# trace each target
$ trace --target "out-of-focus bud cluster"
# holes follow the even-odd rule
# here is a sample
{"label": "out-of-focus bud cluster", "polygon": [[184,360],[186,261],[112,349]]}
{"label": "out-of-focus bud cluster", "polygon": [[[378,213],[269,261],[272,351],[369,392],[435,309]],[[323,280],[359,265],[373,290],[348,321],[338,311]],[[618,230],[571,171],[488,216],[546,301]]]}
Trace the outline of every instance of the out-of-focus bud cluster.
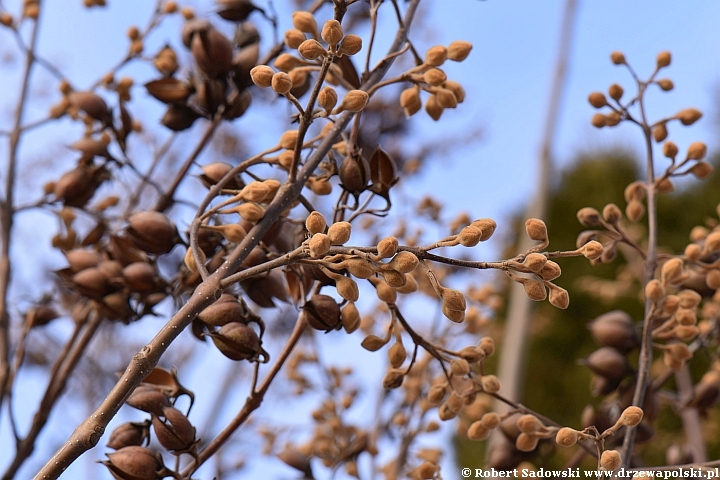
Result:
{"label": "out-of-focus bud cluster", "polygon": [[410,69],[401,76],[402,80],[413,82],[413,86],[401,91],[400,103],[408,117],[413,115],[419,111],[423,105],[420,92],[425,91],[430,94],[425,101],[425,109],[429,116],[435,121],[439,120],[444,110],[450,108],[455,108],[465,100],[465,90],[459,83],[448,79],[446,73],[440,68],[448,59],[459,63],[466,59],[472,48],[472,44],[465,41],[454,41],[448,46],[439,45],[429,48],[426,52],[423,63]]}

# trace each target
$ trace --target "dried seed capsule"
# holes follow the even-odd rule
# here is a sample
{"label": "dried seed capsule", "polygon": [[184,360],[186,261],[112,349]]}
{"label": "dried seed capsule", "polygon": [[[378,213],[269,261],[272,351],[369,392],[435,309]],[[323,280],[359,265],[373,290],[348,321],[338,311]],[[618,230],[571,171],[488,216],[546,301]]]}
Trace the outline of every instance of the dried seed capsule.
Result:
{"label": "dried seed capsule", "polygon": [[398,247],[398,242],[397,238],[393,237],[387,237],[380,241],[377,246],[378,254],[379,258],[388,258],[394,256],[397,251]]}
{"label": "dried seed capsule", "polygon": [[669,66],[671,62],[671,56],[670,52],[666,51],[663,51],[658,54],[656,62],[657,66],[657,68],[661,68]]}
{"label": "dried seed capsule", "polygon": [[609,96],[614,99],[614,100],[619,101],[623,95],[624,91],[622,87],[615,83],[609,87],[608,92]]}
{"label": "dried seed capsule", "polygon": [[419,111],[422,106],[420,95],[420,91],[417,86],[413,86],[406,89],[401,92],[400,99],[400,104],[404,111],[406,117],[410,117]]}
{"label": "dried seed capsule", "polygon": [[261,341],[258,335],[253,329],[242,323],[238,322],[232,322],[222,326],[217,332],[208,333],[217,349],[225,356],[230,359],[235,361],[252,360],[256,359],[261,351]]}
{"label": "dried seed capsule", "polygon": [[690,125],[694,123],[702,117],[702,112],[694,108],[690,108],[679,111],[675,116],[675,118],[679,119],[683,125]]}
{"label": "dried seed capsule", "polygon": [[259,65],[251,69],[250,73],[253,83],[257,86],[263,88],[269,88],[272,84],[273,77],[275,73],[272,68],[266,65]]}
{"label": "dried seed capsule", "polygon": [[339,328],[340,324],[340,308],[333,298],[327,295],[319,294],[315,294],[311,298],[303,307],[309,325],[316,330],[325,331],[333,330]]}
{"label": "dried seed capsule", "polygon": [[644,414],[642,409],[636,406],[630,406],[625,409],[621,415],[619,422],[626,426],[634,426],[639,424],[642,419]]}
{"label": "dried seed capsule", "polygon": [[292,22],[294,27],[302,32],[312,34],[315,38],[317,35],[317,25],[316,21],[314,17],[310,12],[304,11],[297,11],[292,14]]}
{"label": "dried seed capsule", "polygon": [[465,41],[453,41],[448,47],[447,58],[454,61],[460,62],[466,59],[470,52],[472,48],[472,43]]}
{"label": "dried seed capsule", "polygon": [[305,58],[309,60],[315,60],[323,56],[327,53],[325,49],[317,40],[313,39],[309,39],[302,42],[298,48],[298,52]]}
{"label": "dried seed capsule", "polygon": [[620,467],[622,462],[620,454],[615,450],[605,450],[601,456],[600,462],[600,466],[606,470],[613,471]]}
{"label": "dried seed capsule", "polygon": [[136,409],[157,415],[162,415],[163,408],[171,405],[166,395],[156,388],[147,384],[140,384],[127,399],[127,404]]}
{"label": "dried seed capsule", "polygon": [[339,54],[351,56],[357,54],[362,48],[362,38],[356,35],[352,34],[347,34],[342,40],[338,49]]}
{"label": "dried seed capsule", "polygon": [[293,83],[291,78],[287,73],[283,72],[276,72],[272,77],[271,82],[271,86],[274,91],[282,95],[289,93],[293,86]]}
{"label": "dried seed capsule", "polygon": [[608,105],[605,95],[601,92],[592,92],[588,98],[588,102],[595,108],[601,108]]}
{"label": "dried seed capsule", "polygon": [[108,460],[102,462],[111,472],[113,477],[124,479],[128,478],[140,480],[152,480],[158,478],[157,472],[163,469],[160,455],[147,448],[139,446],[127,446],[107,455]]}
{"label": "dried seed capsule", "polygon": [[117,450],[129,446],[141,446],[149,438],[149,425],[146,423],[141,423],[129,422],[120,425],[113,431],[107,443],[107,447]]}
{"label": "dried seed capsule", "polygon": [[323,26],[321,33],[321,37],[328,45],[335,46],[343,39],[344,33],[341,25],[336,19],[327,20]]}
{"label": "dried seed capsule", "polygon": [[350,90],[346,95],[337,110],[343,111],[358,112],[365,108],[369,99],[369,97],[367,93],[361,90]]}
{"label": "dried seed capsule", "polygon": [[674,86],[673,82],[669,79],[661,79],[656,81],[656,82],[663,91],[668,91],[673,90]]}
{"label": "dried seed capsule", "polygon": [[663,155],[668,158],[674,159],[676,156],[678,152],[678,148],[675,143],[671,141],[668,141],[664,143],[663,148]]}
{"label": "dried seed capsule", "polygon": [[611,347],[601,347],[590,354],[583,363],[596,374],[611,380],[621,380],[625,375],[631,371],[630,367],[625,356],[615,349]]}
{"label": "dried seed capsule", "polygon": [[447,58],[448,54],[448,49],[441,45],[437,45],[430,48],[426,51],[424,63],[429,66],[435,67],[440,66],[444,63]]}
{"label": "dried seed capsule", "polygon": [[576,444],[578,440],[579,436],[577,431],[571,428],[567,427],[563,427],[557,432],[556,437],[556,443],[561,446],[570,447]]}
{"label": "dried seed capsule", "polygon": [[158,416],[153,416],[152,419],[153,428],[158,441],[164,448],[174,451],[180,451],[185,450],[190,447],[195,440],[196,431],[186,416],[174,407],[164,407],[163,412],[166,422],[161,421]]}
{"label": "dried seed capsule", "polygon": [[318,211],[313,211],[307,216],[305,223],[306,228],[311,235],[324,232],[326,225],[326,221],[323,215]]}
{"label": "dried seed capsule", "polygon": [[527,235],[533,240],[537,241],[544,242],[548,240],[547,229],[546,225],[542,220],[534,218],[526,220],[525,225]]}

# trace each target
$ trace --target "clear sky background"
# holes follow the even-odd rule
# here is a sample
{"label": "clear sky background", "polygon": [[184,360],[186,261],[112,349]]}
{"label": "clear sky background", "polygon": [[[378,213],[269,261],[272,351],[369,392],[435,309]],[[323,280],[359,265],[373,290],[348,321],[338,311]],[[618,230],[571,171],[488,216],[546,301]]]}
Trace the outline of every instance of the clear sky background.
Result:
{"label": "clear sky background", "polygon": [[[564,0],[430,0],[422,2],[434,27],[431,37],[415,37],[416,46],[425,47],[458,39],[470,40],[475,48],[466,63],[448,66],[449,77],[461,82],[467,90],[467,99],[457,110],[445,112],[442,123],[435,124],[421,112],[413,122],[413,132],[441,143],[460,129],[481,128],[481,140],[454,149],[452,156],[433,158],[430,167],[411,184],[418,197],[430,190],[443,200],[449,212],[468,211],[474,217],[494,217],[502,229],[506,218],[521,209],[534,191],[533,181],[556,57]],[[632,79],[625,69],[610,64],[609,52],[619,49],[642,77],[653,70],[657,53],[665,49],[673,52],[672,64],[661,77],[670,77],[677,88],[668,94],[657,90],[648,97],[651,118],[660,118],[692,105],[706,114],[696,127],[670,126],[671,137],[683,149],[693,141],[704,140],[713,151],[717,149],[715,120],[720,84],[720,28],[720,2],[663,0],[579,0],[571,57],[553,156],[560,167],[566,165],[580,153],[619,146],[641,153],[643,141],[637,128],[629,126],[598,130],[589,125],[594,111],[586,101],[589,92],[606,89],[613,81],[621,84],[629,95],[633,88]],[[148,17],[154,3],[150,0],[108,0],[110,9],[83,10],[81,0],[47,0],[39,53],[55,62],[82,90],[120,59],[128,45],[119,41],[132,23]],[[7,67],[0,70],[0,82],[5,92],[0,98],[0,106],[6,114],[14,104],[21,61],[9,59],[5,54],[13,49],[10,36],[0,33],[0,51]],[[171,21],[147,43],[147,52],[155,53],[167,40],[178,44],[180,21]],[[54,83],[45,74],[35,88],[56,96]],[[38,155],[44,144],[40,140],[23,145],[23,155]],[[201,16],[212,12],[211,2],[193,2]],[[449,463],[443,472],[444,479],[459,478],[459,471]],[[2,1],[2,6],[16,13],[16,1]],[[249,116],[234,122],[238,129],[254,120]],[[31,110],[29,120],[43,116],[43,110]],[[149,68],[138,75],[146,81],[153,77]],[[291,2],[276,0],[278,11]],[[141,85],[133,93],[144,97]],[[160,110],[147,113],[160,119]]]}

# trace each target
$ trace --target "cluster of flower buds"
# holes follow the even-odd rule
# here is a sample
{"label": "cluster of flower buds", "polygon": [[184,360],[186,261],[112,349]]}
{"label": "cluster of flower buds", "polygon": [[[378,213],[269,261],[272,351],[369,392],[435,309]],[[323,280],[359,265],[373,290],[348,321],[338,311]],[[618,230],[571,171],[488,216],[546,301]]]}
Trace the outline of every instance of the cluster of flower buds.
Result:
{"label": "cluster of flower buds", "polygon": [[465,41],[455,41],[446,47],[441,45],[433,46],[426,51],[424,62],[402,74],[402,80],[412,82],[413,86],[402,91],[400,98],[400,103],[407,117],[414,115],[421,109],[423,105],[420,94],[421,90],[430,94],[425,101],[425,109],[429,116],[435,121],[439,120],[444,110],[450,108],[455,108],[465,100],[465,90],[459,83],[448,79],[446,74],[440,67],[448,60],[460,62],[466,59],[472,48],[472,44]]}

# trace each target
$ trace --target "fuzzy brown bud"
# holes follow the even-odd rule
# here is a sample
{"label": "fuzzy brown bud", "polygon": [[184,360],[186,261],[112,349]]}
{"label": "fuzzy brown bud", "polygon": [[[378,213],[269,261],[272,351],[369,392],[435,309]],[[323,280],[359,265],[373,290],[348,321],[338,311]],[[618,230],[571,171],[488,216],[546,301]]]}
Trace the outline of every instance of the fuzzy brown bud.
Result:
{"label": "fuzzy brown bud", "polygon": [[357,54],[362,48],[362,38],[356,35],[352,34],[347,34],[342,40],[338,49],[338,53],[341,54],[351,56]]}
{"label": "fuzzy brown bud", "polygon": [[611,53],[611,60],[613,64],[617,65],[621,65],[626,63],[626,61],[625,57],[623,53],[618,51],[615,51]]}
{"label": "fuzzy brown bud", "polygon": [[490,393],[497,393],[500,389],[501,385],[499,379],[494,375],[485,375],[481,377],[481,385],[484,391]]}
{"label": "fuzzy brown bud", "polygon": [[426,51],[424,63],[429,66],[435,67],[440,66],[445,62],[448,56],[448,49],[441,45],[437,45],[430,48]]}
{"label": "fuzzy brown bud", "polygon": [[337,92],[333,88],[329,86],[324,86],[321,90],[318,95],[318,104],[324,109],[329,112],[336,106],[338,99]]}
{"label": "fuzzy brown bud", "polygon": [[292,22],[294,27],[302,32],[317,36],[317,23],[314,17],[310,12],[304,11],[297,11],[292,14]]}
{"label": "fuzzy brown bud", "polygon": [[660,88],[664,91],[668,91],[673,90],[674,86],[673,82],[669,79],[661,79],[656,81],[656,82]]}
{"label": "fuzzy brown bud", "polygon": [[614,99],[614,100],[619,101],[623,95],[624,91],[622,87],[618,84],[614,83],[609,87],[608,92],[609,96]]}
{"label": "fuzzy brown bud", "polygon": [[713,171],[714,167],[710,164],[706,162],[700,162],[690,167],[690,172],[695,176],[700,179],[704,179],[708,177]]}
{"label": "fuzzy brown bud", "polygon": [[327,20],[323,26],[321,33],[321,37],[328,45],[335,46],[342,40],[344,33],[341,25],[336,19]]}
{"label": "fuzzy brown bud", "polygon": [[623,425],[628,426],[634,426],[639,424],[642,419],[644,414],[642,409],[636,406],[630,406],[625,409],[622,414],[619,420]]}
{"label": "fuzzy brown bud", "polygon": [[327,53],[325,49],[317,40],[313,39],[309,39],[304,41],[299,45],[298,50],[301,56],[309,60],[314,60],[325,55]]}
{"label": "fuzzy brown bud", "polygon": [[422,106],[419,90],[418,86],[414,86],[406,89],[401,92],[400,99],[400,104],[404,111],[406,117],[410,117],[419,111]]}
{"label": "fuzzy brown bud", "polygon": [[666,139],[668,135],[668,131],[665,123],[661,123],[654,127],[652,131],[652,135],[656,142],[661,142]]}
{"label": "fuzzy brown bud", "polygon": [[613,471],[620,467],[622,462],[621,457],[618,451],[614,450],[605,450],[601,456],[600,462],[600,466],[606,470]]}
{"label": "fuzzy brown bud", "polygon": [[548,240],[547,228],[545,224],[542,220],[536,218],[533,218],[526,220],[525,225],[527,235],[533,240],[537,241],[544,242]]}
{"label": "fuzzy brown bud", "polygon": [[343,221],[344,222],[337,222],[330,226],[328,230],[328,236],[330,240],[332,245],[342,245],[348,241],[350,237],[351,233],[351,224],[347,222]]}
{"label": "fuzzy brown bud", "polygon": [[591,119],[591,123],[594,127],[599,128],[605,127],[607,124],[607,117],[604,115],[600,113],[596,113]]}
{"label": "fuzzy brown bud", "polygon": [[686,125],[691,125],[702,117],[702,112],[694,108],[689,108],[682,110],[675,115],[675,118],[679,119],[682,124],[688,126]]}
{"label": "fuzzy brown bud", "polygon": [[608,105],[605,95],[601,92],[594,92],[589,95],[588,100],[591,105],[595,108],[601,108]]}
{"label": "fuzzy brown bud", "polygon": [[259,65],[251,69],[250,73],[253,83],[257,86],[263,88],[267,88],[271,86],[274,73],[275,73],[272,68],[266,65]]}
{"label": "fuzzy brown bud", "polygon": [[707,151],[707,147],[705,143],[701,142],[694,142],[688,147],[687,154],[687,158],[693,160],[702,160],[706,155]]}
{"label": "fuzzy brown bud", "polygon": [[488,438],[490,434],[490,430],[483,426],[479,420],[471,424],[467,431],[467,435],[470,440],[479,441],[484,440]]}
{"label": "fuzzy brown bud", "polygon": [[379,258],[388,258],[394,256],[397,251],[398,247],[398,242],[397,238],[393,237],[387,237],[379,242],[377,246],[378,254]]}
{"label": "fuzzy brown bud", "polygon": [[359,312],[357,308],[353,302],[349,302],[341,309],[342,325],[343,327],[348,334],[354,332],[359,327],[361,322],[361,318]]}
{"label": "fuzzy brown bud", "polygon": [[589,242],[583,246],[583,250],[582,252],[584,256],[590,260],[595,260],[601,257],[602,253],[603,253],[604,249],[601,243],[594,240]]}
{"label": "fuzzy brown bud", "polygon": [[310,253],[313,258],[318,258],[323,256],[329,251],[331,246],[331,242],[327,235],[320,233],[316,233],[309,241],[308,245],[310,250]]}
{"label": "fuzzy brown bud", "polygon": [[448,47],[447,58],[453,61],[461,62],[466,59],[470,52],[472,48],[472,43],[465,41],[453,41]]}
{"label": "fuzzy brown bud", "polygon": [[291,78],[287,73],[283,72],[276,72],[272,77],[271,82],[271,86],[273,90],[279,94],[284,95],[290,92],[293,86],[293,82]]}
{"label": "fuzzy brown bud", "polygon": [[576,444],[578,440],[579,436],[577,431],[571,428],[567,427],[563,427],[557,432],[556,437],[556,443],[561,446],[570,447]]}
{"label": "fuzzy brown bud", "polygon": [[306,228],[311,235],[324,232],[326,225],[326,221],[323,215],[318,211],[313,211],[307,216],[305,223]]}
{"label": "fuzzy brown bud", "polygon": [[298,29],[294,28],[286,31],[284,35],[284,41],[287,46],[292,49],[297,49],[306,39],[305,34]]}
{"label": "fuzzy brown bud", "polygon": [[600,216],[599,212],[595,209],[590,207],[584,207],[578,211],[577,216],[579,222],[582,226],[587,227],[598,227],[601,223]]}
{"label": "fuzzy brown bud", "polygon": [[364,109],[369,99],[369,97],[367,93],[361,90],[350,90],[346,95],[338,108],[341,111],[359,112]]}
{"label": "fuzzy brown bud", "polygon": [[670,65],[671,61],[671,56],[670,52],[666,51],[663,51],[658,54],[656,61],[657,67],[660,68],[666,67]]}

